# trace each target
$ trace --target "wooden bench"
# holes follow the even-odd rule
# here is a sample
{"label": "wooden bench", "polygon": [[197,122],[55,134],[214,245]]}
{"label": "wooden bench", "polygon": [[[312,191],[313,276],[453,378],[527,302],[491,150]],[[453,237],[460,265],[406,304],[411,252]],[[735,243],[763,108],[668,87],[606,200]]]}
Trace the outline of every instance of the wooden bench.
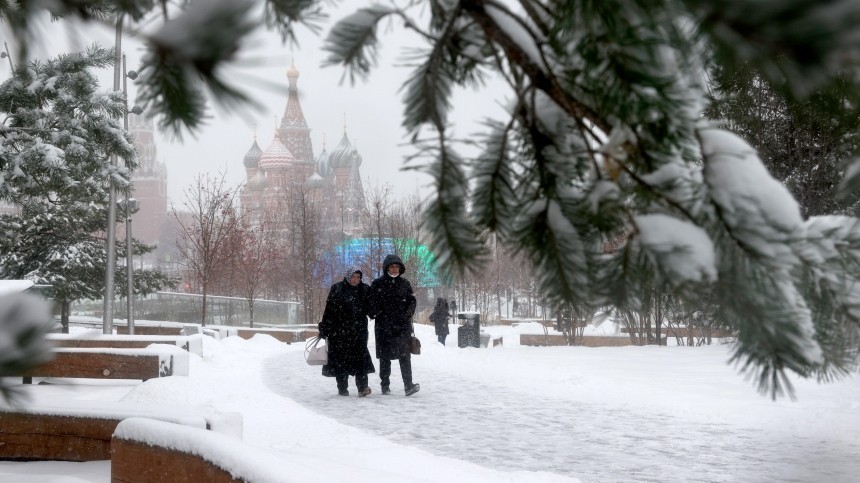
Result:
{"label": "wooden bench", "polygon": [[117,425],[111,444],[111,481],[117,483],[146,483],[156,481],[204,482],[211,483],[261,481],[281,481],[290,480],[283,463],[283,456],[220,434],[164,422],[139,418],[130,418]]}
{"label": "wooden bench", "polygon": [[188,353],[177,348],[175,352],[145,349],[86,349],[58,348],[54,351],[54,358],[21,374],[25,384],[31,383],[33,377],[113,379],[132,379],[147,380],[153,378],[188,374]]}
{"label": "wooden bench", "polygon": [[47,338],[54,347],[69,348],[146,348],[153,344],[163,344],[174,345],[191,353],[202,355],[202,337],[198,336],[122,335],[109,335],[99,334],[86,336],[63,334],[48,334]]}
{"label": "wooden bench", "polygon": [[[174,336],[179,336],[184,334],[182,332],[183,328],[181,324],[162,324],[156,325],[140,324],[135,324],[134,330],[136,335],[151,335]],[[115,325],[116,334],[128,335],[129,331],[127,325]]]}
{"label": "wooden bench", "polygon": [[207,326],[208,328],[221,331],[221,337],[232,336],[237,336],[247,340],[258,334],[263,334],[272,336],[277,340],[289,344],[296,342],[303,342],[312,337],[318,335],[318,331],[316,327],[302,326],[294,328],[256,328],[225,326]]}
{"label": "wooden bench", "polygon": [[29,406],[25,408],[0,408],[0,459],[24,461],[42,460],[85,461],[107,460],[111,458],[111,439],[116,428],[125,418],[144,417],[200,429],[217,431],[241,438],[241,415],[237,413],[203,413],[183,407],[150,406],[124,402],[66,401],[63,406]]}
{"label": "wooden bench", "polygon": [[[628,336],[619,337],[611,336],[584,336],[580,338],[576,338],[577,345],[587,347],[604,347],[627,346],[635,345]],[[520,344],[527,346],[567,346],[567,341],[563,335],[557,334],[551,334],[547,335],[541,334],[520,334]],[[661,341],[661,345],[667,345],[665,336]]]}
{"label": "wooden bench", "polygon": [[[661,331],[661,335],[665,336],[686,338],[690,336],[690,329],[686,327],[670,328],[664,328]],[[730,331],[723,329],[712,329],[709,336],[713,338],[723,338],[734,337],[737,336]],[[702,337],[706,336],[700,328],[692,328],[692,337]],[[623,333],[628,334],[632,331],[636,335],[644,334],[644,331],[631,330],[623,326],[620,330]],[[652,328],[651,335],[655,336],[655,331]]]}

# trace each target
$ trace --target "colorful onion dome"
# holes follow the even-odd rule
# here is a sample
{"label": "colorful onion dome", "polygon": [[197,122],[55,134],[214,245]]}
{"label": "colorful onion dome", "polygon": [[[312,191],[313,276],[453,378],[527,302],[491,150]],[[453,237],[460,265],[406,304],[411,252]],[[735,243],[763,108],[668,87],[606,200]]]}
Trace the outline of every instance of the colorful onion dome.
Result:
{"label": "colorful onion dome", "polygon": [[287,168],[294,163],[295,159],[293,155],[276,135],[273,140],[270,146],[262,153],[259,164],[259,168],[266,170],[279,169],[283,169]]}
{"label": "colorful onion dome", "polygon": [[329,157],[324,146],[321,152],[317,159],[317,171],[321,176],[326,177],[331,176],[334,171],[330,163]]}
{"label": "colorful onion dome", "polygon": [[347,136],[345,131],[342,139],[329,156],[329,164],[334,169],[351,166],[352,160],[352,153],[354,149]]}
{"label": "colorful onion dome", "polygon": [[247,168],[257,168],[259,164],[260,159],[262,155],[262,151],[255,139],[251,147],[245,155],[244,158],[244,166]]}

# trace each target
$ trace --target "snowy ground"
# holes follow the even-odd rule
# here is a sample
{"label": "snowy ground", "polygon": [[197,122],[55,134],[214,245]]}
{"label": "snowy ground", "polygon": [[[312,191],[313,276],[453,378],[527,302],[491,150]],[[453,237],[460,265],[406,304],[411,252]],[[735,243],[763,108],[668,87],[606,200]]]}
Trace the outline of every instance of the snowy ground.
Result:
{"label": "snowy ground", "polygon": [[[860,472],[860,377],[818,386],[814,381],[795,381],[798,400],[771,400],[758,394],[727,362],[728,346],[686,347],[553,348],[519,347],[512,336],[528,327],[488,329],[506,337],[505,346],[487,349],[457,349],[455,326],[445,348],[436,343],[431,327],[415,326],[423,343],[423,355],[413,357],[414,379],[422,385],[421,393],[405,398],[395,362],[391,396],[380,396],[377,374],[371,375],[372,395],[361,400],[352,386],[350,398],[337,397],[334,379],[320,377],[319,368],[304,364],[302,344],[284,345],[265,335],[246,341],[235,337],[218,341],[206,337],[203,357],[192,356],[190,378],[166,378],[123,387],[40,386],[36,399],[60,397],[122,399],[144,403],[198,406],[243,413],[245,442],[283,455],[283,481],[576,481],[746,481],[849,482]],[[109,464],[97,463],[0,463],[0,481],[45,482],[109,482]]]}

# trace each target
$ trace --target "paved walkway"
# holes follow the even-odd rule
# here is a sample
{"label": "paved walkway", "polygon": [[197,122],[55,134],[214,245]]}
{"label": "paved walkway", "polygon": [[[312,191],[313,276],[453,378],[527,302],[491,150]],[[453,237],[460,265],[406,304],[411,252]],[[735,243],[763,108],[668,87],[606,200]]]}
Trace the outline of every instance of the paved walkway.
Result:
{"label": "paved walkway", "polygon": [[322,378],[318,368],[308,367],[300,357],[285,355],[269,360],[264,378],[274,392],[345,424],[440,455],[457,458],[497,469],[545,471],[579,478],[587,482],[655,481],[664,482],[710,481],[853,482],[860,473],[860,445],[842,442],[815,441],[802,437],[787,438],[760,427],[745,429],[638,409],[635,400],[598,406],[571,399],[552,398],[533,393],[526,387],[515,387],[503,380],[481,380],[450,371],[428,369],[425,364],[415,376],[423,390],[410,398],[404,397],[396,361],[393,365],[392,396],[380,395],[378,374],[369,375],[373,394],[360,400],[351,377],[350,398],[337,396],[334,378]]}

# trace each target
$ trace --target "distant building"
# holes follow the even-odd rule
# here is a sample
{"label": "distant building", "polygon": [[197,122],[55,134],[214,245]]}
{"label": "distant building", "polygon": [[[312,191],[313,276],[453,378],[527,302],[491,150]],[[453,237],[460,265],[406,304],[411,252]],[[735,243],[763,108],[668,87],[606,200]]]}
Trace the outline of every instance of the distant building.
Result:
{"label": "distant building", "polygon": [[290,190],[303,192],[312,200],[323,203],[326,223],[346,234],[355,235],[361,231],[361,215],[365,202],[360,173],[362,158],[347,136],[346,127],[338,145],[328,154],[324,141],[320,154],[315,156],[310,134],[311,130],[304,116],[299,99],[297,85],[299,72],[292,64],[287,73],[289,85],[289,94],[283,117],[279,126],[274,131],[271,142],[265,150],[261,149],[255,138],[243,160],[246,172],[246,182],[240,197],[243,209],[249,210],[260,216],[267,210],[276,209],[284,193]]}
{"label": "distant building", "polygon": [[[129,131],[134,140],[134,145],[137,152],[139,165],[132,175],[133,191],[131,196],[139,201],[139,211],[133,215],[133,238],[150,245],[158,244],[164,226],[167,219],[167,171],[165,165],[157,160],[157,151],[152,121],[141,116],[129,114]],[[120,235],[124,239],[124,228],[118,228]]]}

